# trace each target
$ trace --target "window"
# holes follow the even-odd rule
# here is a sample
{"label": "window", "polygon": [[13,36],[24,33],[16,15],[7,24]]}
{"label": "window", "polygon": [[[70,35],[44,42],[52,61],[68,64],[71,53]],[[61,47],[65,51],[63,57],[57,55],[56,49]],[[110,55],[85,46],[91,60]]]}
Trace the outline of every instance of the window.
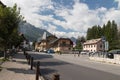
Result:
{"label": "window", "polygon": [[62,45],[65,46],[66,44],[65,40],[64,42],[63,40]]}
{"label": "window", "polygon": [[100,48],[102,48],[102,45],[100,45]]}

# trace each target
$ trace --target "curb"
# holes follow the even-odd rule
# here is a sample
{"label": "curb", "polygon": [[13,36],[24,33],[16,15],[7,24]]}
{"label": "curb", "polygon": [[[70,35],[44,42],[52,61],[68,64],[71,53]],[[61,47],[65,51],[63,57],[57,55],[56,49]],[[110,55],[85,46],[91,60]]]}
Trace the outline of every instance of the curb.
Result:
{"label": "curb", "polygon": [[38,77],[41,79],[39,80],[45,80],[43,76]]}

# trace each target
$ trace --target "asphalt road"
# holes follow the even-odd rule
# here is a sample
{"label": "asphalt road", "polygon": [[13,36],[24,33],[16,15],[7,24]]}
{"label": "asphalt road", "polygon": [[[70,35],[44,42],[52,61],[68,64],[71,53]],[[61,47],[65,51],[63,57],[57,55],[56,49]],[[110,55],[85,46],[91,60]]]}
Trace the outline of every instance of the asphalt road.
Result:
{"label": "asphalt road", "polygon": [[54,73],[56,73],[60,74],[60,80],[120,80],[120,76],[118,75],[113,74],[101,71],[95,69],[87,68],[89,67],[84,67],[80,65],[77,65],[69,63],[55,59],[54,59],[52,55],[37,53],[33,52],[34,53],[30,53],[32,57],[33,55],[35,63],[36,61],[40,61],[40,70],[41,74],[45,77],[46,80],[51,80],[52,77]]}

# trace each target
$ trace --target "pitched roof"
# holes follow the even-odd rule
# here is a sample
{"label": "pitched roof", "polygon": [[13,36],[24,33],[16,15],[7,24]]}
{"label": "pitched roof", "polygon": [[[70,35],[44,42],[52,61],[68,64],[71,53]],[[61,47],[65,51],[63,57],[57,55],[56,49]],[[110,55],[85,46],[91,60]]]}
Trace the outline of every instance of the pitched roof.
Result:
{"label": "pitched roof", "polygon": [[103,39],[99,38],[97,39],[88,40],[83,44],[94,44],[100,41],[101,40]]}
{"label": "pitched roof", "polygon": [[3,5],[1,6],[6,7],[6,5],[4,5],[0,0],[0,5]]}
{"label": "pitched roof", "polygon": [[70,41],[73,45],[73,41],[72,43],[71,39],[67,38],[59,38],[55,40],[50,43],[51,44],[52,44],[60,40],[70,40]]}

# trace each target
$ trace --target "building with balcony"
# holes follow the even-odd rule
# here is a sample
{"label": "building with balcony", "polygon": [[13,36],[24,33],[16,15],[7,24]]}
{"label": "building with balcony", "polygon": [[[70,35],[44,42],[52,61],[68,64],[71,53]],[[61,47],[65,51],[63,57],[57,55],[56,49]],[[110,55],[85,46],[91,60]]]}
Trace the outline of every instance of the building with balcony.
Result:
{"label": "building with balcony", "polygon": [[49,49],[51,49],[55,51],[55,52],[58,51],[65,51],[72,50],[73,46],[73,42],[68,38],[58,38],[54,35],[48,36],[45,37],[45,34],[47,33],[43,34],[43,36],[41,40],[37,42],[35,46],[35,50],[40,51],[45,51]]}
{"label": "building with balcony", "polygon": [[51,49],[52,49],[57,52],[58,51],[68,51],[72,50],[73,46],[73,42],[68,38],[59,38],[50,43],[50,45]]}

